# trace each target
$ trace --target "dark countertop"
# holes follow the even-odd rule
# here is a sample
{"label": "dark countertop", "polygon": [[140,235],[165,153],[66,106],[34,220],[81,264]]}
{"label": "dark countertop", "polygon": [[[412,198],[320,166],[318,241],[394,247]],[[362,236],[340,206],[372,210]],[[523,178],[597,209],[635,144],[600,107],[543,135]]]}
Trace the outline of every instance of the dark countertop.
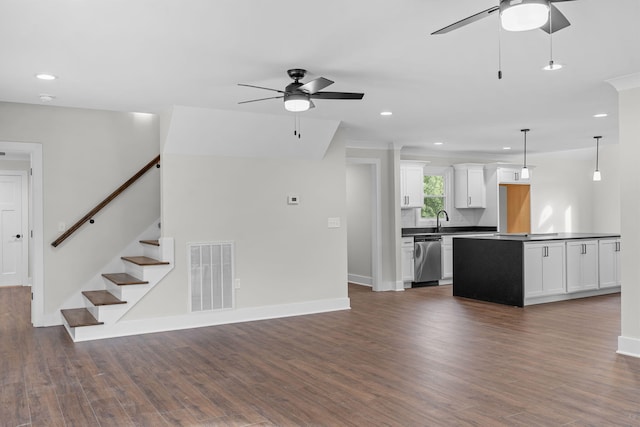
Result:
{"label": "dark countertop", "polygon": [[489,236],[477,237],[477,239],[514,241],[531,242],[541,241],[564,240],[592,239],[607,238],[620,238],[620,234],[612,233],[535,233],[527,234],[516,233],[514,234],[497,234],[493,236]]}
{"label": "dark countertop", "polygon": [[463,226],[465,227],[441,227],[439,232],[435,227],[417,228],[402,228],[402,237],[424,236],[433,235],[451,235],[487,233],[496,233],[497,231],[496,227]]}

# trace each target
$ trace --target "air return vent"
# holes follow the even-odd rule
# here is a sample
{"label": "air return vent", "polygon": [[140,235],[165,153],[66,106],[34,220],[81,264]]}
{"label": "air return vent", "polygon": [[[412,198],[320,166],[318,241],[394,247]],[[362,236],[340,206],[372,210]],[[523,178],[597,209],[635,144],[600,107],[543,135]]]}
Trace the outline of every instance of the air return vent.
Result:
{"label": "air return vent", "polygon": [[233,308],[233,243],[198,243],[188,245],[190,272],[189,276],[191,308],[191,312],[209,311]]}

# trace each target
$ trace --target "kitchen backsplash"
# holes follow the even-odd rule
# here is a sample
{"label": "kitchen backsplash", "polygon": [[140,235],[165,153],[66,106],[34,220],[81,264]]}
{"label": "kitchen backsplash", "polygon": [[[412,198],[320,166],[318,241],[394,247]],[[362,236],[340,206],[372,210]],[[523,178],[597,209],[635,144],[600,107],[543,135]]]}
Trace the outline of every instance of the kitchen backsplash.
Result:
{"label": "kitchen backsplash", "polygon": [[[484,209],[469,209],[459,210],[454,208],[446,212],[449,214],[450,222],[443,222],[443,226],[477,226],[480,220],[483,210]],[[402,228],[410,228],[419,227],[421,226],[416,224],[416,209],[401,209],[401,220]]]}

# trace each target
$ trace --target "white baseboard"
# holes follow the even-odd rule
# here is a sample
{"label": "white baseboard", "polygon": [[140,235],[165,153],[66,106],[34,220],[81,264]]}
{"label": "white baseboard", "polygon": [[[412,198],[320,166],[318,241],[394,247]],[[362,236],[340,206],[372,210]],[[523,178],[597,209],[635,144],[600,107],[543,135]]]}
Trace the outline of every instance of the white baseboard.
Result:
{"label": "white baseboard", "polygon": [[373,283],[373,281],[372,277],[353,274],[348,274],[348,281],[356,284],[363,285],[371,287]]}
{"label": "white baseboard", "polygon": [[83,328],[76,328],[74,340],[75,342],[161,332],[219,325],[304,315],[350,309],[350,298],[341,298],[268,306],[244,308],[232,310],[226,310],[211,312],[191,313],[183,315],[127,321],[121,321],[114,324]]}
{"label": "white baseboard", "polygon": [[640,358],[640,339],[628,337],[620,336],[618,338],[618,348],[617,353],[620,354],[633,357]]}

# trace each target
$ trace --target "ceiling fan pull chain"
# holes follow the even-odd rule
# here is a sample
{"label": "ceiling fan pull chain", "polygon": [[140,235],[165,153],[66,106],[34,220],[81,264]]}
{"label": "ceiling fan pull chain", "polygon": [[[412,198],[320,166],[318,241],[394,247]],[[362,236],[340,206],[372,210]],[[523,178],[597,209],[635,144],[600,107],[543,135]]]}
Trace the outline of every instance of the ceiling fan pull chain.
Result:
{"label": "ceiling fan pull chain", "polygon": [[301,129],[300,122],[301,124],[299,116],[297,116],[298,124],[298,137],[300,140],[301,136]]}
{"label": "ceiling fan pull chain", "polygon": [[498,80],[502,79],[501,58],[501,44],[502,26],[499,20],[498,23],[498,69],[499,67],[498,74]]}

